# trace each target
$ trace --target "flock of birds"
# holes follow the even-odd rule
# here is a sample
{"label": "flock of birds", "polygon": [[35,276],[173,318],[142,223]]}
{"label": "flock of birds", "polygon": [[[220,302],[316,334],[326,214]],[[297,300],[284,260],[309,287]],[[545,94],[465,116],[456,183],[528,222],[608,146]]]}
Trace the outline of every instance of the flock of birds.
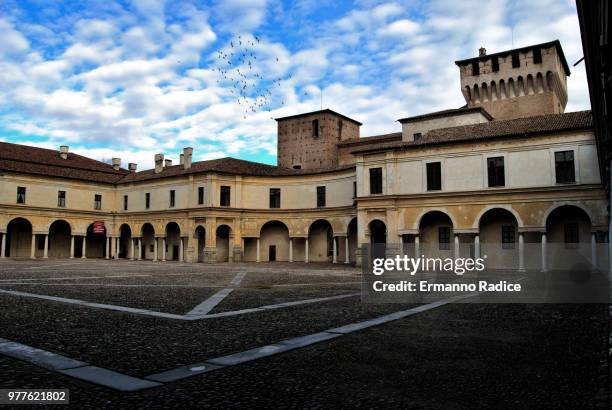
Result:
{"label": "flock of birds", "polygon": [[[246,119],[249,114],[265,111],[271,112],[273,102],[277,102],[282,106],[286,105],[284,100],[279,101],[275,100],[275,91],[281,87],[283,81],[292,79],[290,75],[286,78],[270,78],[263,76],[258,67],[256,49],[260,42],[260,38],[256,35],[253,39],[240,36],[230,41],[228,52],[218,50],[216,56],[217,64],[215,68],[219,73],[218,84],[231,87],[230,92],[235,96],[237,103],[244,109],[243,118]],[[280,58],[275,57],[277,64]]]}

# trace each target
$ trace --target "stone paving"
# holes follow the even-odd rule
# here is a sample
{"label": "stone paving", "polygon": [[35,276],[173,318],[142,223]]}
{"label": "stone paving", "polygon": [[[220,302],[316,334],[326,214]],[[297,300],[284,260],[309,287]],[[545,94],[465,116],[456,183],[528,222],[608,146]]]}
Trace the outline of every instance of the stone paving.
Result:
{"label": "stone paving", "polygon": [[[230,264],[216,265],[114,261],[33,261],[11,260],[0,263],[0,290],[50,296],[51,300],[0,292],[0,388],[69,388],[72,405],[79,408],[144,407],[250,407],[315,408],[346,407],[457,408],[518,407],[522,408],[595,407],[607,400],[605,373],[608,308],[602,305],[507,305],[438,303],[433,305],[364,305],[356,295],[360,288],[360,270],[343,265],[309,264]],[[168,314],[168,318],[134,314],[130,307]],[[96,304],[113,304],[126,310],[102,310]],[[198,320],[179,320],[172,317],[192,314]],[[62,299],[77,299],[85,304],[65,303]],[[53,370],[42,359],[64,368]]]}

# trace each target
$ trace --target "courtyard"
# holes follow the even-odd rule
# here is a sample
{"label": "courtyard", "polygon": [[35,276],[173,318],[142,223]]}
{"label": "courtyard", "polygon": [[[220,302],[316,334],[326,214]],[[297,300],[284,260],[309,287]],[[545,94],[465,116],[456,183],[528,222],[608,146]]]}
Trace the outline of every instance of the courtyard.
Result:
{"label": "courtyard", "polygon": [[480,303],[458,303],[452,298],[426,304],[365,304],[360,300],[361,270],[348,265],[289,263],[190,264],[175,262],[79,259],[30,260],[6,259],[0,266],[0,388],[70,389],[70,403],[81,408],[128,406],[166,407],[196,405],[203,407],[261,406],[294,407],[383,406],[409,408],[466,408],[499,406],[524,408],[597,407],[608,400],[607,336],[610,317],[608,305],[496,305]]}

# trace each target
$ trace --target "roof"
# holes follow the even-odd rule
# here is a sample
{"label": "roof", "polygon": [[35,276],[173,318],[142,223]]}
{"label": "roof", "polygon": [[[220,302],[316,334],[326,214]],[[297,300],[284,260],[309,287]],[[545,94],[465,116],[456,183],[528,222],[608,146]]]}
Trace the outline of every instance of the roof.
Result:
{"label": "roof", "polygon": [[500,138],[524,137],[532,135],[545,134],[555,132],[577,130],[592,129],[593,121],[590,111],[579,111],[562,114],[550,114],[507,120],[503,120],[431,130],[424,135],[419,140],[384,143],[352,151],[352,153],[363,153],[389,150],[394,149],[409,149],[413,147],[418,148],[431,145],[468,142]]}
{"label": "roof", "polygon": [[402,136],[402,132],[392,133],[372,136],[364,137],[356,139],[348,140],[337,143],[336,145],[340,147],[349,146],[356,146],[370,144],[380,142],[386,142],[397,141],[401,140]]}
{"label": "roof", "polygon": [[204,161],[194,162],[190,169],[184,169],[182,165],[176,165],[163,168],[162,172],[156,174],[154,169],[145,170],[140,172],[127,174],[119,183],[129,183],[164,178],[194,174],[209,172],[225,174],[251,176],[288,176],[311,175],[337,171],[341,171],[355,168],[354,165],[332,168],[313,170],[302,169],[298,170],[286,168],[228,157],[224,158]]}
{"label": "roof", "polygon": [[493,120],[493,118],[484,108],[480,107],[464,107],[466,106],[455,109],[449,109],[425,114],[399,119],[397,120],[401,123],[405,123],[414,122],[426,119],[430,119],[443,117],[460,115],[469,114],[475,112],[479,112],[489,120]]}
{"label": "roof", "polygon": [[553,46],[556,48],[566,74],[568,77],[570,74],[570,70],[562,48],[558,39],[553,41],[547,42],[523,47],[499,52],[482,56],[479,56],[467,59],[455,61],[455,64],[459,66],[463,66],[470,63],[474,61],[485,61],[491,58],[496,56],[500,57],[504,57],[514,52],[525,52],[538,47],[541,48],[547,48]]}
{"label": "roof", "polygon": [[281,121],[285,120],[298,118],[318,114],[332,114],[339,117],[357,124],[361,126],[362,123],[344,115],[334,111],[330,109],[321,110],[305,113],[288,116],[284,117],[280,117],[275,119],[277,121]]}
{"label": "roof", "polygon": [[73,153],[68,153],[68,159],[62,159],[58,151],[54,150],[16,144],[0,142],[0,171],[5,171],[65,178],[105,183],[115,183],[130,171],[123,169],[115,170],[112,165]]}

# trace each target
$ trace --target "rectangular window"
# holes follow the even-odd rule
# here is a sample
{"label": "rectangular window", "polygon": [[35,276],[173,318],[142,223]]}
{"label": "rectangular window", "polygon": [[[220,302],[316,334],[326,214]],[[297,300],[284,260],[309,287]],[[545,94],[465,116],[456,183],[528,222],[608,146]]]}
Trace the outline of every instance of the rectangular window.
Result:
{"label": "rectangular window", "polygon": [[126,211],[128,210],[128,195],[124,195],[123,198],[123,210]]}
{"label": "rectangular window", "polygon": [[175,205],[175,190],[170,190],[170,199],[169,197],[170,202],[169,206],[172,207],[176,206]]}
{"label": "rectangular window", "polygon": [[66,205],[66,192],[64,191],[58,191],[58,207],[65,207]]}
{"label": "rectangular window", "polygon": [[518,68],[520,67],[520,63],[519,56],[518,52],[514,52],[516,53],[512,53],[512,68]]}
{"label": "rectangular window", "polygon": [[505,186],[504,163],[504,157],[492,157],[487,159],[488,183],[488,187],[501,187]]}
{"label": "rectangular window", "polygon": [[579,227],[577,223],[565,223],[564,226],[564,240],[566,249],[574,249],[578,248],[579,238]]}
{"label": "rectangular window", "polygon": [[437,190],[441,190],[441,162],[432,162],[426,164],[427,184],[427,191]]}
{"label": "rectangular window", "polygon": [[413,136],[413,140],[416,141],[420,140],[422,137],[422,133],[418,132],[420,133],[414,133]]}
{"label": "rectangular window", "polygon": [[198,187],[198,204],[200,205],[204,204],[204,187]]}
{"label": "rectangular window", "polygon": [[220,189],[220,206],[230,206],[230,187],[228,186],[221,186]]}
{"label": "rectangular window", "polygon": [[476,76],[480,74],[479,69],[479,62],[477,61],[473,61],[472,64],[472,75],[475,76]]}
{"label": "rectangular window", "polygon": [[439,250],[449,250],[450,248],[450,227],[439,227],[438,230],[438,234]]}
{"label": "rectangular window", "polygon": [[150,208],[151,193],[146,193],[145,196],[145,208],[148,209]]}
{"label": "rectangular window", "polygon": [[312,121],[312,136],[315,137],[319,137],[319,121],[320,120],[316,119]]}
{"label": "rectangular window", "polygon": [[279,188],[270,188],[269,195],[269,207],[272,208],[280,208],[281,198],[281,192]]}
{"label": "rectangular window", "polygon": [[94,209],[96,210],[100,210],[102,207],[102,195],[98,194],[95,194],[94,199]]}
{"label": "rectangular window", "polygon": [[541,64],[542,62],[542,58],[541,49],[538,47],[537,47],[533,49],[533,63],[536,64]]}
{"label": "rectangular window", "polygon": [[498,72],[499,70],[499,61],[498,57],[493,57],[492,60],[492,71],[494,72]]}
{"label": "rectangular window", "polygon": [[505,249],[514,249],[515,247],[515,226],[511,225],[502,225],[502,248]]}
{"label": "rectangular window", "polygon": [[382,186],[382,168],[378,167],[378,168],[369,168],[370,184],[370,194],[382,194],[383,191]]}
{"label": "rectangular window", "polygon": [[324,186],[317,186],[317,207],[325,207],[326,205],[326,187]]}
{"label": "rectangular window", "polygon": [[573,151],[561,151],[559,152],[555,152],[555,161],[556,183],[571,183],[575,182],[574,154]]}
{"label": "rectangular window", "polygon": [[16,200],[17,204],[25,204],[26,198],[26,188],[24,187],[17,187],[17,196]]}
{"label": "rectangular window", "polygon": [[357,198],[357,183],[355,180],[353,183],[353,198]]}

